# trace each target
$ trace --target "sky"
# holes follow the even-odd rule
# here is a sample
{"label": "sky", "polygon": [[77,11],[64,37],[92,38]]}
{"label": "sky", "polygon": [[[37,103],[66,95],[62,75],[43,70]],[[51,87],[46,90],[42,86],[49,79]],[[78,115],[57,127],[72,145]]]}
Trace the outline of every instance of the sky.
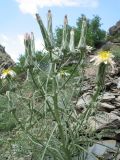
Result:
{"label": "sky", "polygon": [[17,61],[20,55],[25,53],[24,52],[24,36],[26,32],[31,33],[29,32],[33,32],[35,36],[35,42],[36,50],[40,50],[44,48],[44,44],[42,38],[39,28],[39,27],[35,18],[35,13],[39,13],[42,18],[45,25],[45,27],[47,23],[46,18],[47,12],[50,8],[51,9],[53,17],[53,30],[54,32],[57,26],[62,26],[63,22],[64,15],[68,14],[68,19],[69,23],[71,26],[75,26],[77,18],[81,16],[81,14],[85,14],[87,18],[92,19],[93,15],[97,15],[101,18],[101,22],[102,24],[101,28],[107,31],[112,26],[119,20],[120,20],[120,0],[1,0],[0,3],[0,44],[4,46],[5,46],[6,52],[11,56],[14,61]]}

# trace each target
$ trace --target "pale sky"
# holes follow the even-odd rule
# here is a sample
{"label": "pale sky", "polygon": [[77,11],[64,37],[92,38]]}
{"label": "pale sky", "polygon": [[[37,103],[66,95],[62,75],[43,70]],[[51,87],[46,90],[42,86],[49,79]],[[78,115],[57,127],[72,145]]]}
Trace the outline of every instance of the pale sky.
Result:
{"label": "pale sky", "polygon": [[28,32],[34,32],[36,43],[35,41],[36,46],[36,50],[41,50],[44,46],[40,31],[34,15],[37,11],[38,12],[42,18],[46,26],[46,19],[47,9],[51,9],[53,16],[53,29],[55,30],[56,26],[61,26],[63,23],[63,19],[65,14],[69,15],[68,16],[69,24],[75,27],[77,18],[81,16],[81,14],[85,14],[89,19],[93,18],[93,15],[97,15],[101,17],[102,28],[107,31],[109,27],[113,25],[119,20],[120,20],[120,0],[1,0],[0,3],[0,45],[1,43],[4,47],[5,45],[6,50],[16,62],[20,54],[24,54],[24,49],[23,38],[25,33]]}

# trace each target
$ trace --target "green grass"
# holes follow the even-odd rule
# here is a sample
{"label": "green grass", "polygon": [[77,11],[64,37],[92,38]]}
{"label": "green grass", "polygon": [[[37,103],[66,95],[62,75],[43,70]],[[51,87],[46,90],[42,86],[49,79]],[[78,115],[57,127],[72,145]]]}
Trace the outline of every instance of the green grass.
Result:
{"label": "green grass", "polygon": [[112,45],[111,51],[115,57],[116,60],[120,60],[120,46],[114,45],[113,47]]}
{"label": "green grass", "polygon": [[10,112],[8,108],[8,102],[6,97],[1,95],[0,96],[0,132],[2,132],[11,131],[14,127],[15,129],[16,124],[15,126],[15,120]]}

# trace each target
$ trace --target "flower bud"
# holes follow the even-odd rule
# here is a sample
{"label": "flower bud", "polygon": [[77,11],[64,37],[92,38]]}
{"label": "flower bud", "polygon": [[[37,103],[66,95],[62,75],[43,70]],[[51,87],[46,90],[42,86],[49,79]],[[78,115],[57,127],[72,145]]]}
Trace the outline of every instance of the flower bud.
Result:
{"label": "flower bud", "polygon": [[32,54],[34,57],[35,53],[35,43],[34,34],[35,33],[31,32],[31,37],[30,35],[31,39],[31,48]]}
{"label": "flower bud", "polygon": [[32,52],[32,42],[31,37],[27,32],[24,37],[25,53],[25,58],[26,56],[25,62],[25,66],[28,67],[29,65],[29,67],[33,65],[33,61]]}
{"label": "flower bud", "polygon": [[78,49],[82,48],[86,48],[86,37],[87,23],[85,15],[83,18],[81,31],[81,35],[80,40],[78,45]]}
{"label": "flower bud", "polygon": [[48,10],[47,19],[47,30],[50,41],[52,46],[54,46],[54,42],[52,28],[52,17],[51,10]]}
{"label": "flower bud", "polygon": [[37,21],[39,25],[43,38],[45,45],[45,46],[47,50],[51,50],[53,48],[50,41],[49,36],[45,27],[39,15],[40,14],[36,14]]}
{"label": "flower bud", "polygon": [[70,33],[70,39],[69,48],[71,52],[74,52],[75,51],[74,40],[74,29],[72,29]]}
{"label": "flower bud", "polygon": [[65,15],[64,20],[64,26],[63,30],[62,43],[61,49],[64,51],[64,50],[68,50],[69,46],[68,45],[68,22],[67,15]]}

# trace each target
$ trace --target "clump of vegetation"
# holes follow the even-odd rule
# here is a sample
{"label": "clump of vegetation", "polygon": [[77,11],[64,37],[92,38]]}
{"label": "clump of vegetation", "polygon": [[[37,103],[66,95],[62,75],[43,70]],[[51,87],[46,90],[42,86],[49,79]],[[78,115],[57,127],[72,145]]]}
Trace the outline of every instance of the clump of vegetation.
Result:
{"label": "clump of vegetation", "polygon": [[116,60],[119,61],[120,59],[120,46],[113,45],[111,48],[111,51],[114,55]]}
{"label": "clump of vegetation", "polygon": [[[114,62],[113,62],[111,53],[106,51],[102,51],[92,59],[98,67],[98,73],[96,79],[96,86],[86,111],[81,114],[77,114],[73,100],[80,94],[82,85],[85,78],[84,73],[85,68],[87,65],[86,61],[87,51],[86,45],[87,31],[87,20],[85,16],[82,17],[81,31],[79,35],[79,40],[77,45],[75,45],[75,36],[73,28],[69,34],[69,28],[67,16],[65,16],[63,29],[62,32],[62,37],[61,46],[57,47],[53,37],[52,24],[52,15],[50,9],[48,12],[48,25],[46,29],[39,14],[36,14],[36,18],[44,40],[46,53],[45,54],[35,53],[34,41],[34,37],[33,33],[25,35],[24,41],[25,47],[25,56],[21,58],[15,70],[19,72],[24,72],[26,76],[24,82],[19,85],[17,80],[8,73],[6,74],[5,78],[9,85],[7,92],[3,95],[6,99],[6,107],[9,111],[2,109],[6,114],[10,113],[14,119],[12,129],[13,134],[7,141],[7,150],[13,160],[14,156],[18,156],[16,157],[31,155],[34,160],[46,160],[50,159],[61,160],[86,159],[89,154],[95,157],[92,153],[88,153],[88,148],[99,138],[99,132],[96,137],[95,126],[91,128],[89,121],[89,117],[96,114],[98,97],[104,89],[104,83],[107,65],[109,64],[113,67]],[[68,69],[66,66],[71,55],[73,58],[76,54],[77,58],[77,62]],[[12,89],[15,84],[20,88],[14,90]],[[2,147],[6,146],[3,140]],[[77,90],[78,86],[80,87],[79,91]],[[6,71],[2,75],[3,78]],[[4,107],[2,103],[0,107]],[[70,42],[68,40],[70,35]],[[76,73],[78,77],[76,80]],[[2,77],[2,84],[4,80]],[[99,18],[97,22],[99,22]]]}

